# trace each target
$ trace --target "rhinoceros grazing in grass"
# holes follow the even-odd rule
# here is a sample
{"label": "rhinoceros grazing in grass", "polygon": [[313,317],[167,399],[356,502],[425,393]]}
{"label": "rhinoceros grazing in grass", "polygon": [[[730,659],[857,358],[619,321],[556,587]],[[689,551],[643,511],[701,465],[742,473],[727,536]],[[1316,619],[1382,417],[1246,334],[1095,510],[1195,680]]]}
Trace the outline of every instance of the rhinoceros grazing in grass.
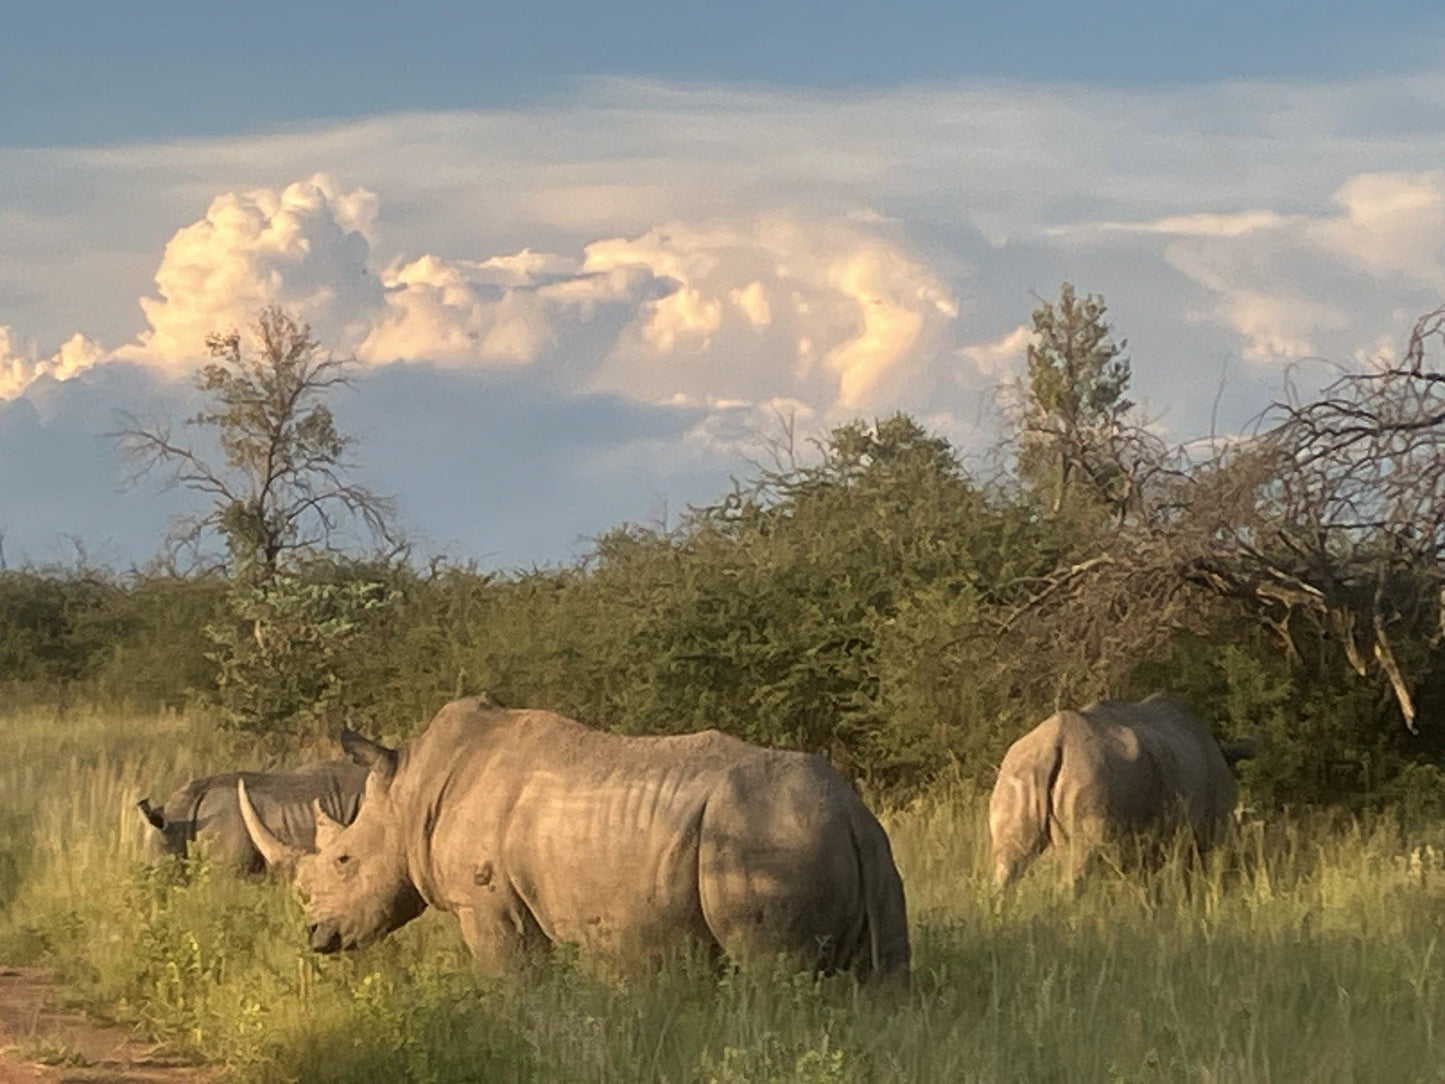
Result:
{"label": "rhinoceros grazing in grass", "polygon": [[445,705],[422,734],[397,752],[347,732],[342,745],[371,769],[361,812],[348,829],[320,819],[314,853],[275,839],[252,808],[242,784],[241,809],[258,848],[273,863],[292,864],[306,906],[312,948],[325,953],[367,942],[401,926],[429,905],[456,914],[468,946],[484,970],[503,971],[537,949],[564,942],[624,964],[649,961],[692,942],[743,957],[784,955],[806,968],[906,979],[910,955],[903,889],[884,830],[848,784],[821,757],[756,747],[714,731],[671,737],[628,737],[599,732],[548,711],[501,709],[473,698]]}
{"label": "rhinoceros grazing in grass", "polygon": [[1078,711],[1060,711],[1015,742],[1006,753],[990,800],[989,822],[995,878],[1001,886],[1015,879],[1034,857],[1050,846],[1058,852],[1071,879],[1079,878],[1090,855],[1107,840],[1161,842],[1173,831],[1189,828],[1201,850],[1211,845],[1228,823],[1238,794],[1229,763],[1253,754],[1245,742],[1222,749],[1204,723],[1184,706],[1159,692],[1140,702],[1100,702]]}
{"label": "rhinoceros grazing in grass", "polygon": [[306,765],[290,772],[231,772],[194,779],[180,788],[159,809],[143,798],[137,805],[155,830],[154,850],[183,857],[196,844],[218,867],[241,872],[262,872],[265,861],[252,842],[239,809],[237,782],[244,781],[254,804],[252,809],[277,837],[297,846],[313,846],[316,830],[316,805],[335,822],[350,823],[357,815],[368,772],[348,758]]}

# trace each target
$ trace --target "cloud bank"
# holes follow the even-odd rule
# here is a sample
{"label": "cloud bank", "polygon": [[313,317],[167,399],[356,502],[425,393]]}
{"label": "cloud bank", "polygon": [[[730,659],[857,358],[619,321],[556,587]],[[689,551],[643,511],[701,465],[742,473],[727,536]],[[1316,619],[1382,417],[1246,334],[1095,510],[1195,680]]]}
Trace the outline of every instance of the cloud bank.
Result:
{"label": "cloud bank", "polygon": [[1400,173],[1364,173],[1348,178],[1331,196],[1337,211],[1320,215],[1279,215],[1263,209],[1234,215],[1148,223],[1144,227],[1164,240],[1168,262],[1208,293],[1210,302],[1187,313],[1188,320],[1216,322],[1236,334],[1242,358],[1252,363],[1277,366],[1344,346],[1344,357],[1362,358],[1377,351],[1382,335],[1387,342],[1402,335],[1406,322],[1445,297],[1445,171]]}
{"label": "cloud bank", "polygon": [[[206,335],[246,325],[262,304],[281,303],[308,320],[327,347],[359,357],[371,385],[402,405],[406,386],[446,389],[430,408],[362,416],[398,462],[406,441],[446,449],[504,429],[496,410],[520,412],[522,430],[550,434],[527,453],[557,466],[548,484],[575,494],[640,478],[658,503],[681,499],[669,478],[724,478],[782,413],[810,427],[907,408],[963,442],[986,426],[998,385],[1019,375],[1031,308],[1064,280],[1105,295],[1134,360],[1134,390],[1179,437],[1240,424],[1276,393],[1283,369],[1313,356],[1361,362],[1398,348],[1415,316],[1440,303],[1445,268],[1445,75],[1334,84],[1235,83],[1148,91],[1030,84],[932,85],[869,93],[808,93],[611,80],[582,84],[571,97],[528,109],[394,116],[230,139],[107,148],[0,150],[0,401],[13,437],[27,405],[106,396],[91,413],[38,414],[42,430],[101,415],[132,384],[173,402],[204,355]],[[40,490],[15,500],[25,441],[12,439],[0,468],[0,510],[13,524]],[[462,537],[477,551],[515,552],[490,541],[480,512]],[[500,462],[469,460],[456,471],[519,470],[499,445]],[[548,426],[580,426],[596,438],[574,446]],[[398,489],[432,493],[451,479],[398,481]],[[544,447],[569,448],[566,464]]]}
{"label": "cloud bank", "polygon": [[329,348],[374,364],[421,361],[477,370],[550,364],[573,388],[652,402],[763,402],[791,396],[825,411],[865,409],[906,389],[907,379],[945,346],[958,306],[942,277],[879,224],[804,219],[779,213],[726,223],[669,223],[635,237],[598,238],[574,254],[524,250],[473,259],[431,253],[376,268],[372,244],[381,204],[376,194],[319,175],[283,187],[217,195],[202,218],[173,234],[155,274],[155,295],[139,299],[148,325],[134,340],[108,352],[77,335],[51,360],[9,360],[0,394],[13,398],[40,375],[62,380],[106,359],[122,359],[183,374],[205,358],[207,336],[249,325],[263,306],[281,304],[307,322]]}

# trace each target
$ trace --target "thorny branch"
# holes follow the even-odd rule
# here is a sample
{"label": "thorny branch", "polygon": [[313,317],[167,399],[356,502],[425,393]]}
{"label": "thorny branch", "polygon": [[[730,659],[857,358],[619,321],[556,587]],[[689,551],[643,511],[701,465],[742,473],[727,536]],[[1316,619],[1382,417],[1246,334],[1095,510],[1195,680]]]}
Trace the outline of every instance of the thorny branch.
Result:
{"label": "thorny branch", "polygon": [[1263,415],[1253,434],[1197,462],[1175,463],[1157,449],[1136,461],[1136,475],[1150,480],[1135,513],[1095,539],[1093,555],[1042,578],[1015,584],[1018,601],[993,630],[1069,658],[1080,684],[1106,684],[1111,675],[1175,632],[1196,625],[1203,598],[1234,605],[1276,634],[1295,658],[1297,621],[1309,621],[1324,635],[1338,639],[1349,667],[1363,676],[1375,669],[1390,689],[1407,727],[1415,732],[1417,709],[1412,687],[1420,663],[1404,645],[1438,644],[1442,636],[1445,542],[1445,371],[1432,367],[1431,353],[1445,342],[1444,305],[1417,321],[1402,359],[1342,375],[1309,402],[1290,395]]}

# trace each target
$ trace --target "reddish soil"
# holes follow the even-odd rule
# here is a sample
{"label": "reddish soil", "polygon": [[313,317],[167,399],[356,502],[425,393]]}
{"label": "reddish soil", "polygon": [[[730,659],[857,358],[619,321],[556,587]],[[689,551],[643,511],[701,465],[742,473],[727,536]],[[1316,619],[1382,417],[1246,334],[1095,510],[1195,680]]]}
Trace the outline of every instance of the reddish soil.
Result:
{"label": "reddish soil", "polygon": [[11,968],[0,965],[0,1084],[72,1082],[135,1082],[139,1084],[189,1084],[218,1081],[216,1071],[189,1065],[160,1048],[137,1039],[125,1028],[104,1024],[60,1007],[53,979],[43,969]]}

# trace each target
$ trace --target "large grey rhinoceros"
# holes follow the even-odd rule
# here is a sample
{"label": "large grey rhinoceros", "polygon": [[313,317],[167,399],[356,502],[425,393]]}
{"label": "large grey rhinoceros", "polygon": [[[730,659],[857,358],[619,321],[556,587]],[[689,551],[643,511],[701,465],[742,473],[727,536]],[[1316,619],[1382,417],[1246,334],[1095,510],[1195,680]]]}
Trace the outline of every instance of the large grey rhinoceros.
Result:
{"label": "large grey rhinoceros", "polygon": [[1078,711],[1060,711],[1016,741],[1006,753],[990,800],[989,824],[996,883],[1003,886],[1017,877],[1034,857],[1050,846],[1060,855],[1068,878],[1078,880],[1091,854],[1107,840],[1161,843],[1173,830],[1190,829],[1200,850],[1210,847],[1228,823],[1238,794],[1230,763],[1253,754],[1249,743],[1240,742],[1222,749],[1197,715],[1161,692],[1138,702],[1098,702]]}
{"label": "large grey rhinoceros", "polygon": [[138,804],[147,821],[156,829],[152,850],[183,857],[196,845],[219,868],[246,873],[264,871],[265,860],[253,844],[241,815],[237,791],[238,782],[244,781],[254,804],[252,809],[275,836],[297,846],[310,847],[315,843],[317,806],[333,821],[350,824],[359,809],[368,772],[347,758],[310,764],[288,772],[230,772],[194,779],[175,791],[159,809],[143,798]]}
{"label": "large grey rhinoceros", "polygon": [[371,769],[360,814],[348,829],[318,816],[317,849],[311,853],[274,837],[239,785],[241,810],[258,849],[274,864],[292,865],[306,905],[312,949],[330,953],[384,936],[429,906],[457,914],[465,941],[483,970],[505,971],[535,950],[563,942],[627,965],[651,961],[690,942],[743,957],[784,955],[805,968],[907,979],[910,955],[903,888],[884,830],[846,781],[818,756],[759,748],[714,731],[669,737],[631,737],[599,732],[546,710],[506,710],[472,697],[445,705],[420,736],[396,751],[346,731],[342,746]]}

